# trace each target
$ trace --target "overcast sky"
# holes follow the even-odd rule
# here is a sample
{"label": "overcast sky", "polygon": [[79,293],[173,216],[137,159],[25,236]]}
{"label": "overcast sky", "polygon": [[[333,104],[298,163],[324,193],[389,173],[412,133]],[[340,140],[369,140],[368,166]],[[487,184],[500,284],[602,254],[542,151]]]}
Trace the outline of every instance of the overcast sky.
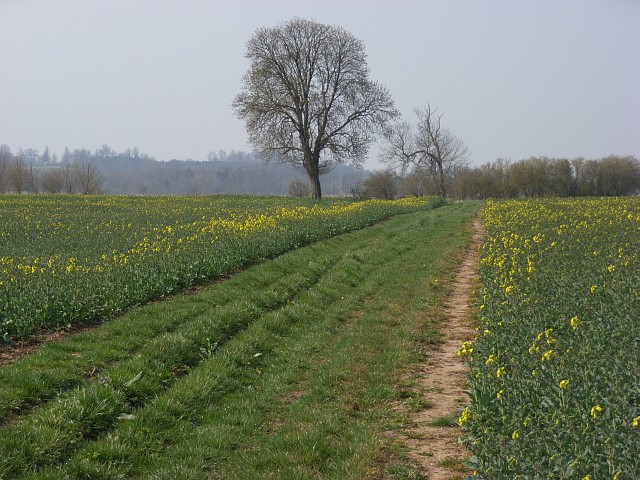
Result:
{"label": "overcast sky", "polygon": [[[501,157],[516,160],[534,155],[597,158],[612,154],[640,156],[640,0],[259,0],[0,0],[0,144],[9,144],[13,152],[28,147],[60,153],[65,147],[94,149],[106,143],[117,151],[135,147],[159,160],[180,159],[204,159],[210,150],[250,150],[243,122],[234,116],[231,104],[249,64],[244,57],[246,42],[258,27],[275,26],[296,16],[343,27],[365,43],[371,78],[387,86],[405,120],[414,121],[413,108],[430,104],[444,114],[443,123],[466,142],[476,165]],[[366,167],[379,168],[375,146]]]}

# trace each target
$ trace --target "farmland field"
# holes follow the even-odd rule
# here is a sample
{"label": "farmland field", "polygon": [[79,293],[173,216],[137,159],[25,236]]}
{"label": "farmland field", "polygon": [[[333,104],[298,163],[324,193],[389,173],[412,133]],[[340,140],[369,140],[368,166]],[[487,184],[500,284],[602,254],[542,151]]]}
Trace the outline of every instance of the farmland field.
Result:
{"label": "farmland field", "polygon": [[434,198],[355,202],[347,200],[327,200],[315,205],[308,200],[241,196],[177,197],[49,196],[4,196],[0,198],[0,338],[24,338],[43,328],[65,328],[114,316],[130,306],[146,302],[228,274],[239,268],[316,240],[364,227],[395,214],[433,208],[441,203]]}
{"label": "farmland field", "polygon": [[467,245],[478,204],[462,203],[431,209],[420,203],[412,214],[392,216],[388,221],[296,249],[239,271],[231,279],[132,309],[98,328],[44,346],[36,353],[0,369],[0,478],[58,479],[71,478],[203,478],[216,479],[407,478],[402,452],[386,432],[398,424],[398,406],[421,403],[403,382],[403,373],[439,342],[443,303],[458,262]]}
{"label": "farmland field", "polygon": [[[49,197],[0,197],[2,259],[0,276],[5,337],[21,338],[42,327],[53,328],[111,317],[99,328],[45,345],[40,351],[0,368],[0,478],[60,479],[67,478],[284,478],[420,478],[388,433],[403,422],[403,408],[427,408],[402,374],[426,359],[442,337],[442,310],[478,204],[441,205],[438,199],[360,202],[333,200],[316,205],[304,200],[246,197],[192,197],[174,198],[58,197],[54,208]],[[459,416],[477,479],[577,478],[622,480],[640,478],[640,198],[487,201],[482,216],[487,236],[481,251],[477,339],[462,345],[458,354],[470,364],[470,403]],[[210,285],[210,281],[232,273],[231,278]]]}
{"label": "farmland field", "polygon": [[459,423],[468,430],[468,444],[475,454],[473,461],[478,479],[505,479],[552,478],[633,480],[640,477],[640,198],[603,198],[599,199],[548,199],[521,201],[489,201],[482,215],[487,235],[480,266],[481,296],[477,342],[464,344],[458,354],[469,360],[472,404],[461,413]]}

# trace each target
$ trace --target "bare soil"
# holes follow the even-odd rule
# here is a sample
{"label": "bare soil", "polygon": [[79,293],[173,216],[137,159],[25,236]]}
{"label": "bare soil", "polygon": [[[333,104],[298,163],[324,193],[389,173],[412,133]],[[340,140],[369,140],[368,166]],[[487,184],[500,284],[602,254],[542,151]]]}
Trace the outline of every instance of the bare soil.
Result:
{"label": "bare soil", "polygon": [[409,455],[420,467],[421,473],[431,480],[446,480],[454,478],[462,478],[471,473],[463,467],[463,462],[471,455],[457,442],[462,432],[457,425],[443,426],[432,426],[433,422],[449,417],[455,420],[463,407],[470,400],[464,391],[467,387],[467,368],[457,353],[464,341],[473,339],[474,333],[471,318],[471,306],[479,256],[479,249],[483,236],[483,226],[477,218],[474,222],[475,232],[472,237],[471,244],[462,262],[461,267],[454,280],[452,293],[448,299],[445,307],[446,323],[443,328],[444,340],[440,347],[429,355],[427,362],[419,366],[416,372],[416,376],[425,399],[431,407],[420,410],[413,415],[412,424],[404,431],[405,442],[409,449]]}
{"label": "bare soil", "polygon": [[67,329],[63,329],[51,332],[43,331],[23,341],[13,341],[9,344],[0,344],[0,366],[4,366],[13,364],[23,357],[34,353],[41,349],[44,344],[55,342],[61,342],[73,334],[85,332],[100,327],[99,323],[90,325],[75,326]]}

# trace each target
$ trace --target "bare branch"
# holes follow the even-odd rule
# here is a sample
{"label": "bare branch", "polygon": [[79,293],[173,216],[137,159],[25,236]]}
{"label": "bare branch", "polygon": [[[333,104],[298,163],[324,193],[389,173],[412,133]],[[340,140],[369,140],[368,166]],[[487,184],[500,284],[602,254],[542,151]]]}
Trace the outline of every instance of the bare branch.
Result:
{"label": "bare branch", "polygon": [[453,134],[449,129],[443,127],[441,121],[444,114],[438,114],[436,109],[432,109],[430,104],[421,109],[417,107],[414,111],[419,120],[415,129],[411,125],[405,122],[397,123],[386,129],[384,135],[385,143],[382,148],[380,159],[390,164],[395,164],[401,167],[403,174],[409,169],[430,171],[437,178],[439,195],[446,196],[444,176],[457,166],[463,165],[468,162],[468,150],[464,142]]}

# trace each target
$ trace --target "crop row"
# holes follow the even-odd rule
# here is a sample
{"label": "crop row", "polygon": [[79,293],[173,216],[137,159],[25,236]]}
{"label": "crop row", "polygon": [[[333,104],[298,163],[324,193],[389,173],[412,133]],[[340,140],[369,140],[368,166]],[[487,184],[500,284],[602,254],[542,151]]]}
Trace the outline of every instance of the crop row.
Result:
{"label": "crop row", "polygon": [[640,273],[640,198],[605,198],[584,200],[558,199],[488,202],[483,215],[487,238],[482,251],[480,278],[482,286],[478,338],[463,345],[458,355],[469,360],[472,404],[462,412],[459,422],[468,432],[467,441],[474,454],[475,478],[488,479],[562,478],[619,480],[640,478]]}
{"label": "crop row", "polygon": [[336,200],[313,204],[308,201],[279,198],[228,196],[200,197],[153,197],[1,196],[0,201],[0,334],[5,340],[25,337],[42,328],[62,328],[110,317],[133,305],[146,302],[224,275],[263,258],[268,258],[316,240],[363,227],[392,215],[438,206],[438,201],[433,198],[356,202]]}

